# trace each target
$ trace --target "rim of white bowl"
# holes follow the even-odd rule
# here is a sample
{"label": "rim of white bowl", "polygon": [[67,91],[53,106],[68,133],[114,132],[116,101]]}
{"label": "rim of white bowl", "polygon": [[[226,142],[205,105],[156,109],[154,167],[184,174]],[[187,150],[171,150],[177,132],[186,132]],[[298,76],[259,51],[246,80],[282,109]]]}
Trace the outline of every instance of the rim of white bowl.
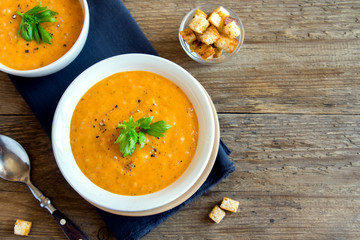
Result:
{"label": "rim of white bowl", "polygon": [[86,0],[79,0],[83,10],[84,16],[84,20],[83,27],[81,31],[79,36],[73,46],[61,57],[55,61],[43,67],[35,69],[29,70],[19,70],[13,69],[4,65],[0,63],[0,71],[13,75],[23,77],[40,77],[49,75],[57,72],[61,70],[67,66],[79,55],[83,48],[87,39],[88,34],[89,30],[90,20],[88,5]]}
{"label": "rim of white bowl", "polygon": [[[59,101],[54,117],[52,129],[52,144],[55,157],[58,166],[64,177],[74,190],[84,198],[89,200],[95,204],[114,211],[135,212],[148,210],[160,207],[173,201],[182,195],[192,187],[201,175],[206,166],[211,154],[210,150],[214,143],[215,133],[215,125],[211,105],[201,85],[193,76],[180,66],[166,59],[156,56],[144,54],[125,54],[108,58],[97,63],[90,67],[78,76],[69,86]],[[172,81],[180,87],[192,102],[198,117],[199,125],[199,134],[198,147],[194,157],[197,161],[192,161],[187,169],[181,177],[167,188],[151,194],[136,196],[125,196],[109,192],[99,187],[92,182],[85,176],[77,165],[75,160],[72,154],[70,142],[70,125],[72,113],[80,99],[90,87],[99,81],[117,72],[130,71],[134,71],[139,70],[152,72],[165,77]]]}

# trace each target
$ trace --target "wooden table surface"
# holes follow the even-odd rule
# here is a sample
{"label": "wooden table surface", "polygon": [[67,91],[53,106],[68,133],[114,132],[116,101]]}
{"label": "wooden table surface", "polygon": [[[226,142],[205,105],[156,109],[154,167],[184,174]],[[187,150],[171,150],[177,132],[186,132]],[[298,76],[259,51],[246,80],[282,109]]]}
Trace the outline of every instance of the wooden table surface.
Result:
{"label": "wooden table surface", "polygon": [[[221,1],[239,15],[242,20],[246,31],[244,45],[236,58],[229,62],[216,66],[200,65],[189,58],[180,46],[177,33],[179,25],[184,15],[202,1],[144,1],[127,0],[123,2],[160,55],[182,66],[201,82],[210,95],[218,111],[222,138],[232,151],[231,158],[235,163],[236,171],[206,194],[196,200],[149,233],[144,239],[354,239],[360,239],[360,41],[360,1],[311,0],[297,1],[263,0]],[[92,239],[96,239],[98,230],[105,225],[94,208],[77,194],[62,177],[53,156],[50,141],[33,114],[5,73],[0,73],[0,133],[14,138],[20,142],[30,155],[32,167],[32,180],[52,202],[84,230]],[[29,239],[67,239],[48,212],[40,207],[25,185],[0,180],[0,239],[26,239],[13,235],[13,224],[17,218],[29,220],[34,222]],[[228,214],[220,224],[212,223],[207,216],[212,207],[220,202],[224,195],[241,201],[239,213]]]}

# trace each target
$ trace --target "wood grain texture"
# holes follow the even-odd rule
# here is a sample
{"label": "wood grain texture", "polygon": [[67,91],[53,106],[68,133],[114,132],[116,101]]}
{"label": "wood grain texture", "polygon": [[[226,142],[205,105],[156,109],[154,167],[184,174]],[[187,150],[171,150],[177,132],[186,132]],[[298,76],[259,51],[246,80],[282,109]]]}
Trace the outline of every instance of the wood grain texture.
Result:
{"label": "wood grain texture", "polygon": [[[203,66],[191,60],[182,49],[178,41],[178,27],[184,15],[203,1],[143,1],[125,0],[125,4],[160,56],[168,59],[182,66],[198,79],[210,94],[219,114],[222,138],[232,151],[231,158],[235,163],[237,170],[228,178],[154,229],[145,239],[360,239],[360,134],[360,76],[359,72],[360,62],[360,1],[310,0],[296,1],[266,0],[221,1],[240,16],[245,27],[245,42],[239,53],[232,61],[216,66]],[[92,239],[97,239],[98,230],[105,225],[94,208],[73,191],[61,175],[52,154],[51,143],[30,110],[5,73],[0,73],[0,132],[16,139],[25,147],[31,159],[33,183],[41,189],[45,195]],[[13,234],[13,224],[17,218],[34,221],[29,239],[66,239],[61,230],[48,212],[40,207],[25,185],[0,180],[0,239],[24,239]],[[240,201],[239,213],[228,213],[220,224],[213,224],[207,215],[214,205],[219,203],[224,195]]]}

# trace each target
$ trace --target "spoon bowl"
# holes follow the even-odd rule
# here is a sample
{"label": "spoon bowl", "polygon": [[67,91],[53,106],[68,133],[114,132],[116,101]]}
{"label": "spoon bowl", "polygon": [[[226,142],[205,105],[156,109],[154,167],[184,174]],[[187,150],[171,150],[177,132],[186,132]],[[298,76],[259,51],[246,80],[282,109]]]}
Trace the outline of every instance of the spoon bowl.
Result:
{"label": "spoon bowl", "polygon": [[0,177],[6,180],[11,181],[22,182],[26,183],[29,179],[30,166],[30,162],[29,158],[24,149],[19,143],[4,135],[0,135]]}
{"label": "spoon bowl", "polygon": [[22,182],[26,184],[36,199],[40,202],[40,206],[47,209],[50,212],[65,234],[70,240],[77,240],[81,239],[84,240],[89,239],[76,225],[61,212],[54,207],[49,199],[42,194],[40,190],[33,185],[30,180],[30,161],[28,156],[24,148],[17,142],[11,138],[0,134],[0,177],[5,180],[17,182]]}

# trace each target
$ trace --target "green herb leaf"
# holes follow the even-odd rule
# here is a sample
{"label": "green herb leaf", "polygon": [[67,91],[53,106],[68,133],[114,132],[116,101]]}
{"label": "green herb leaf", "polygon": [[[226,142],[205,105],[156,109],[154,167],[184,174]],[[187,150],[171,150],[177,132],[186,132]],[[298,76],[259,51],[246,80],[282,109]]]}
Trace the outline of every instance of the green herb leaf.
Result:
{"label": "green herb leaf", "polygon": [[38,44],[40,44],[40,37],[38,27],[37,25],[34,25],[33,30],[33,34],[35,39]]}
{"label": "green herb leaf", "polygon": [[118,137],[114,143],[120,143],[120,150],[124,157],[132,154],[135,150],[137,142],[139,144],[142,149],[146,144],[146,140],[145,133],[157,137],[164,137],[163,133],[165,133],[171,126],[162,120],[152,124],[151,123],[153,116],[139,119],[135,122],[132,115],[128,121],[124,121],[123,124],[118,124],[116,128],[121,128],[120,133]]}
{"label": "green herb leaf", "polygon": [[142,118],[138,120],[137,119],[137,123],[139,123],[139,126],[143,129],[148,129],[150,126],[151,122],[153,118],[153,116],[145,118]]}
{"label": "green herb leaf", "polygon": [[40,1],[39,5],[36,6],[25,13],[22,13],[18,11],[16,13],[22,17],[20,25],[18,32],[26,41],[31,41],[35,38],[38,44],[40,43],[40,36],[42,41],[46,43],[51,44],[52,35],[39,25],[39,23],[46,22],[55,22],[57,21],[55,17],[58,13],[51,10],[45,10],[48,8],[41,6],[42,2]]}
{"label": "green herb leaf", "polygon": [[58,20],[54,17],[44,17],[42,18],[38,18],[38,23],[49,22],[55,22]]}
{"label": "green herb leaf", "polygon": [[33,15],[39,12],[40,11],[42,11],[46,9],[48,7],[42,7],[41,4],[42,6],[42,1],[40,1],[39,5],[38,5],[26,12],[26,14]]}
{"label": "green herb leaf", "polygon": [[37,17],[39,19],[47,17],[52,17],[58,14],[57,12],[50,10],[47,10],[43,11],[39,13],[38,13],[34,16]]}
{"label": "green herb leaf", "polygon": [[26,22],[25,22],[22,27],[21,30],[21,34],[23,38],[27,41],[32,41],[33,39],[33,29],[32,25]]}
{"label": "green herb leaf", "polygon": [[138,141],[140,145],[140,149],[142,149],[146,144],[146,138],[144,133],[140,131],[139,133],[138,131]]}
{"label": "green herb leaf", "polygon": [[156,122],[150,125],[150,128],[145,131],[147,133],[152,136],[157,137],[162,137],[165,136],[161,133],[164,133],[169,129],[171,128],[171,125],[167,124],[165,121],[161,120],[161,121]]}
{"label": "green herb leaf", "polygon": [[40,33],[41,39],[41,40],[46,43],[51,44],[52,35],[49,33],[43,28],[39,25],[37,26]]}

